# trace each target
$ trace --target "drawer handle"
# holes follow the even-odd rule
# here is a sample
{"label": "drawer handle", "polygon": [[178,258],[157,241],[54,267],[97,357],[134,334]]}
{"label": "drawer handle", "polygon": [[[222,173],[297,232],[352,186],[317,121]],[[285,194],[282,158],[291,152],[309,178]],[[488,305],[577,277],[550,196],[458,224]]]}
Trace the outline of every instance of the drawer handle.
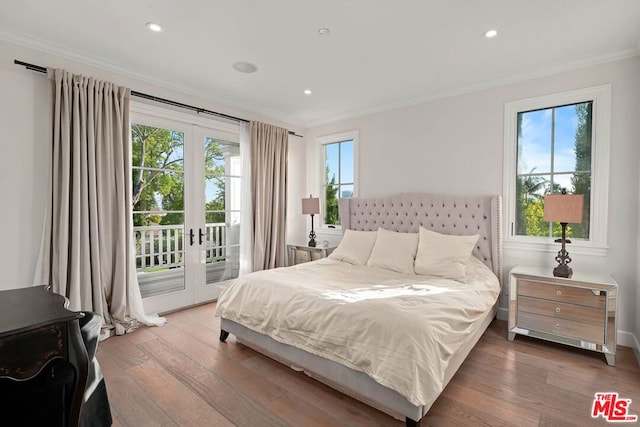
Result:
{"label": "drawer handle", "polygon": [[562,294],[562,293],[559,289],[556,293],[557,296],[561,296]]}
{"label": "drawer handle", "polygon": [[561,310],[560,307],[556,307],[555,309],[556,313],[560,313]]}
{"label": "drawer handle", "polygon": [[555,327],[556,329],[560,329],[560,324],[556,324]]}

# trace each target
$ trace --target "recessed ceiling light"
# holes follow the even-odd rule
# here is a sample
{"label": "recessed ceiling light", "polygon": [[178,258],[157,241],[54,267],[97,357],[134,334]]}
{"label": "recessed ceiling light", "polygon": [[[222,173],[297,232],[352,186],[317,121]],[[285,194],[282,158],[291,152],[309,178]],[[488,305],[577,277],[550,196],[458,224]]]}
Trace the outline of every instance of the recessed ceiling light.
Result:
{"label": "recessed ceiling light", "polygon": [[493,38],[493,37],[497,36],[498,32],[495,30],[489,30],[485,33],[485,37],[489,38]]}
{"label": "recessed ceiling light", "polygon": [[310,89],[306,89],[302,92],[307,95],[308,95],[312,94],[312,90]]}
{"label": "recessed ceiling light", "polygon": [[146,25],[148,29],[155,32],[159,32],[162,31],[162,27],[160,24],[153,22],[148,22]]}
{"label": "recessed ceiling light", "polygon": [[330,34],[330,30],[327,28],[320,28],[319,30],[318,28],[318,33],[322,36],[326,36]]}
{"label": "recessed ceiling light", "polygon": [[236,71],[244,73],[253,73],[257,71],[257,66],[251,63],[242,61],[237,61],[239,62],[235,62],[232,66]]}

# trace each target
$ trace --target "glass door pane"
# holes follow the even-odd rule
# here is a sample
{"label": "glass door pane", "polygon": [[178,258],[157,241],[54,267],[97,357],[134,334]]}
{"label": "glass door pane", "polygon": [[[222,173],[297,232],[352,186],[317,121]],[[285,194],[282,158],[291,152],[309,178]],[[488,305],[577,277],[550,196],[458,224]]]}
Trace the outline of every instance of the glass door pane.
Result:
{"label": "glass door pane", "polygon": [[240,202],[241,198],[241,161],[239,144],[210,136],[205,132],[202,137],[204,153],[204,199],[205,237],[203,247],[203,259],[206,270],[205,286],[197,294],[197,300],[203,301],[217,297],[222,287],[215,285],[221,282],[238,277],[239,265]]}
{"label": "glass door pane", "polygon": [[134,233],[136,248],[136,266],[142,297],[150,297],[185,290],[185,252],[190,239],[185,230],[185,209],[184,132],[140,123],[131,123],[132,147],[132,196]]}

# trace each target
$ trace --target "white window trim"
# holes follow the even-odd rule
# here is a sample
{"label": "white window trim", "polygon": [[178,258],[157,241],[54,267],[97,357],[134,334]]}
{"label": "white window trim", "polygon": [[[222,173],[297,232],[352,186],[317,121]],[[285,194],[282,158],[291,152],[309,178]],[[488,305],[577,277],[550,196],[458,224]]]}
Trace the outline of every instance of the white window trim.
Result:
{"label": "white window trim", "polygon": [[[324,206],[324,181],[325,161],[324,145],[344,141],[353,140],[354,152],[354,178],[353,187],[354,185],[353,197],[357,197],[359,184],[358,186],[359,142],[359,130],[352,130],[334,134],[320,136],[316,138],[318,156],[319,160],[318,164],[319,190],[320,199],[323,201],[322,206]],[[318,231],[322,233],[329,234],[342,234],[342,229],[341,225],[337,225],[330,227],[324,223],[324,213],[321,209]]]}
{"label": "white window trim", "polygon": [[590,240],[573,239],[569,250],[572,254],[607,255],[608,195],[611,104],[611,84],[597,86],[505,103],[504,114],[503,196],[505,201],[504,248],[548,252],[558,252],[558,244],[550,237],[522,236],[513,235],[513,225],[515,221],[517,146],[517,113],[521,112],[589,101],[593,101],[592,110],[592,152],[591,167],[592,175],[590,218]]}

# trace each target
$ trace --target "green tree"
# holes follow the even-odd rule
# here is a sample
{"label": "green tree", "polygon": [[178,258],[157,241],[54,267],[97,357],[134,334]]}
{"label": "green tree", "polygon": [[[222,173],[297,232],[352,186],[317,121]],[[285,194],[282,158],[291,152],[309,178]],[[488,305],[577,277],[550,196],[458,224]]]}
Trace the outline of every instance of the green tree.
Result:
{"label": "green tree", "polygon": [[[206,211],[206,223],[225,223],[225,200],[226,194],[224,178],[223,176],[216,176],[218,177],[207,178],[214,181],[216,186],[218,187],[218,191],[214,199],[206,203],[205,207]],[[214,211],[216,212],[209,212]]]}
{"label": "green tree", "polygon": [[[525,213],[525,230],[527,235],[534,236],[549,236],[549,222],[544,221],[544,201],[542,197],[538,197],[528,203]],[[553,223],[552,234],[554,236],[561,236],[561,225],[558,223]],[[567,236],[570,236],[571,230],[569,226],[567,229]]]}
{"label": "green tree", "polygon": [[[183,163],[184,133],[134,123],[131,128],[132,140],[132,159],[133,169],[132,202],[134,211],[177,211],[162,215],[156,214],[134,215],[134,225],[139,226],[155,224],[167,225],[184,223],[184,170]],[[218,198],[205,206],[209,210],[224,210],[224,158],[220,142],[208,137],[205,141],[205,165],[207,179],[213,179],[218,187]],[[224,212],[222,218],[220,222],[224,222]],[[216,219],[220,219],[219,212]]]}
{"label": "green tree", "polygon": [[217,189],[215,198],[206,202],[205,206],[206,214],[205,223],[224,223],[226,220],[225,208],[226,192],[226,185],[224,155],[222,149],[227,143],[217,141],[208,137],[205,141],[205,165],[206,179],[208,184],[212,182]]}
{"label": "green tree", "polygon": [[[165,209],[165,198],[174,210],[183,210],[182,199],[177,193],[182,193],[183,183],[183,133],[133,123],[131,128],[132,142],[132,163],[134,167],[132,178],[132,202],[134,211],[150,211]],[[164,222],[165,218],[155,214],[147,214],[145,215],[134,215],[134,225],[138,226]]]}
{"label": "green tree", "polygon": [[591,153],[592,149],[591,145],[592,137],[592,102],[585,103],[577,104],[575,107],[578,120],[575,137],[575,145],[574,149],[576,157],[576,163],[575,167],[576,173],[572,178],[573,194],[584,194],[583,220],[581,224],[572,224],[573,233],[574,237],[589,238],[589,219],[591,188]]}
{"label": "green tree", "polygon": [[[545,233],[541,234],[530,234],[527,230],[537,228],[533,225],[529,225],[530,222],[539,223],[538,219],[532,216],[534,212],[538,212],[538,203],[543,203],[542,199],[547,182],[542,176],[530,175],[525,175],[516,177],[516,195],[517,199],[516,214],[516,235],[548,235],[548,226]],[[535,167],[528,173],[531,174],[535,171]],[[540,215],[540,220],[543,218]]]}
{"label": "green tree", "polygon": [[325,213],[325,224],[339,224],[338,201],[338,186],[334,184],[336,184],[336,178],[334,173],[330,180],[329,178],[329,168],[327,165],[325,174],[326,178],[327,185],[325,187],[325,200],[326,204]]}
{"label": "green tree", "polygon": [[525,213],[526,219],[525,226],[527,235],[534,236],[548,236],[549,228],[548,222],[543,221],[543,201],[541,198],[537,198],[527,204]]}

